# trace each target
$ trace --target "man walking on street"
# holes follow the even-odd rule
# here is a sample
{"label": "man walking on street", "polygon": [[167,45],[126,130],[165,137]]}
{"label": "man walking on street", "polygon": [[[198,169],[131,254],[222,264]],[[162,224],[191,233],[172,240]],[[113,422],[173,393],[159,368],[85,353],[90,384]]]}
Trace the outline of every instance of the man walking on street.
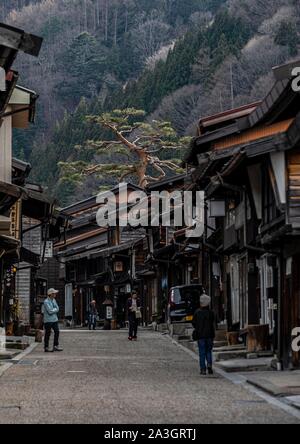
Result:
{"label": "man walking on street", "polygon": [[96,329],[98,312],[97,309],[96,302],[97,301],[93,300],[90,305],[89,308],[88,322],[90,332],[93,328],[94,332]]}
{"label": "man walking on street", "polygon": [[132,295],[133,296],[128,299],[128,309],[129,331],[129,341],[137,341],[137,336],[139,321],[141,318],[141,303],[136,291],[135,290],[132,294]]}
{"label": "man walking on street", "polygon": [[204,294],[200,297],[200,308],[195,312],[193,321],[193,325],[195,329],[194,335],[194,339],[198,341],[200,363],[201,375],[205,376],[208,370],[208,375],[213,375],[213,355],[212,357],[214,339],[215,337],[215,317],[214,312],[210,309],[211,299],[208,295]]}
{"label": "man walking on street", "polygon": [[56,300],[57,294],[60,292],[52,288],[48,290],[48,296],[44,303],[44,319],[45,335],[45,339],[44,344],[46,353],[50,352],[49,347],[49,343],[52,329],[54,332],[54,343],[53,352],[60,352],[64,350],[59,346],[59,335],[60,335],[58,322],[58,318],[59,308]]}

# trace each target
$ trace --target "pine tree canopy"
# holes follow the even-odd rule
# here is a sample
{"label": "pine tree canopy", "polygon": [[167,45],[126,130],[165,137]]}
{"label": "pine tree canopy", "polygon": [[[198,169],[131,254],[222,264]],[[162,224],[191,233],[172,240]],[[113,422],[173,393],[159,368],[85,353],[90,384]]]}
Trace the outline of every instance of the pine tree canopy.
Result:
{"label": "pine tree canopy", "polygon": [[[129,177],[137,179],[139,186],[144,187],[149,183],[159,181],[165,177],[168,172],[177,173],[184,172],[180,166],[184,148],[189,145],[190,137],[179,138],[169,122],[153,120],[149,122],[145,118],[145,111],[131,108],[121,110],[117,109],[99,116],[87,116],[88,123],[107,129],[109,136],[108,140],[87,140],[84,144],[75,147],[77,151],[84,153],[88,152],[92,154],[92,161],[60,162],[61,174],[61,182],[82,182],[88,176],[95,176],[99,179],[109,176],[114,176],[121,182]],[[108,154],[115,158],[117,154],[122,157],[121,163],[101,163],[101,155],[106,155],[106,160]]]}

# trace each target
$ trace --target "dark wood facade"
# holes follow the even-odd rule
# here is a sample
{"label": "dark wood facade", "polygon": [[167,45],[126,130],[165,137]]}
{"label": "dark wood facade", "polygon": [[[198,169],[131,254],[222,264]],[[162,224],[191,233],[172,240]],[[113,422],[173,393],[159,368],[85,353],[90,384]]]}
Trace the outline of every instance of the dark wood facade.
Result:
{"label": "dark wood facade", "polygon": [[[65,235],[65,239],[55,244],[56,257],[61,265],[61,277],[65,287],[65,295],[69,302],[65,308],[65,317],[75,325],[85,325],[90,301],[96,300],[101,322],[105,320],[105,308],[102,303],[108,298],[113,302],[115,326],[124,326],[126,321],[126,306],[128,298],[134,288],[138,289],[143,297],[143,288],[137,274],[138,267],[145,262],[144,246],[145,230],[131,230],[126,227],[108,227],[102,228],[97,225],[96,216],[99,209],[104,204],[98,204],[96,196],[66,208],[62,212],[69,220],[69,227]],[[128,196],[139,189],[133,185],[128,185]],[[110,190],[115,194],[117,201],[119,201],[119,187]]]}
{"label": "dark wood facade", "polygon": [[[59,236],[60,229],[57,221],[53,203],[46,199],[40,186],[28,184],[28,178],[31,168],[30,164],[12,158],[12,150],[13,128],[26,129],[34,121],[37,96],[35,92],[17,85],[19,74],[11,69],[19,50],[38,57],[43,39],[26,33],[22,30],[5,25],[0,23],[0,36],[1,68],[5,70],[6,76],[6,89],[0,92],[0,109],[1,113],[0,130],[1,147],[0,162],[0,276],[1,280],[0,291],[0,325],[6,327],[9,334],[17,333],[20,323],[26,324],[28,328],[34,324],[35,315],[36,295],[40,292],[47,291],[41,283],[41,279],[36,279],[36,273],[44,257],[43,247],[48,239]],[[28,228],[28,220],[33,227]]]}
{"label": "dark wood facade", "polygon": [[[200,134],[186,160],[195,167],[194,180],[205,190],[208,208],[218,202],[224,206],[225,214],[218,214],[209,221],[215,228],[213,233],[206,232],[204,243],[209,243],[211,248],[209,259],[210,263],[214,261],[213,257],[217,254],[222,272],[226,317],[229,330],[236,328],[244,330],[253,325],[268,325],[271,340],[270,344],[283,368],[300,366],[299,355],[291,350],[292,329],[300,326],[300,304],[298,279],[300,251],[300,150],[299,125],[300,95],[292,90],[292,67],[285,66],[274,70],[275,84],[271,91],[262,102],[229,112],[210,119],[204,119],[205,125],[200,125]],[[210,291],[214,294],[214,289],[210,285]]]}

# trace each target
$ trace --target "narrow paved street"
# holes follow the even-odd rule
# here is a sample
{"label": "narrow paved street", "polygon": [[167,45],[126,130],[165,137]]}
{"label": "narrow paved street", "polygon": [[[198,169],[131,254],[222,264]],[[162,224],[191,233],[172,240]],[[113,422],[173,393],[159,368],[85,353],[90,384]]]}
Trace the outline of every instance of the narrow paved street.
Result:
{"label": "narrow paved street", "polygon": [[196,360],[166,337],[149,331],[143,331],[138,343],[128,343],[125,331],[117,332],[91,332],[79,331],[62,333],[62,342],[66,352],[45,355],[41,346],[5,372],[0,378],[0,423],[99,423],[116,424],[131,423],[168,424],[237,423],[299,423],[299,420],[280,409],[269,404],[239,385],[235,385],[219,376],[212,378],[200,378]]}

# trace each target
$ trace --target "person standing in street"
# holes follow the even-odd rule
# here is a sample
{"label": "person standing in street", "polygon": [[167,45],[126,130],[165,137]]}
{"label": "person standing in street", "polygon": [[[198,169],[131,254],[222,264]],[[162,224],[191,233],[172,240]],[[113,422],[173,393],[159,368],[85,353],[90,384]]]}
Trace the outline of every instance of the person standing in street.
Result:
{"label": "person standing in street", "polygon": [[131,296],[128,300],[128,309],[129,331],[129,338],[127,338],[131,341],[137,341],[138,326],[140,318],[141,318],[141,304],[140,300],[136,291],[134,291]]}
{"label": "person standing in street", "polygon": [[213,375],[213,347],[215,336],[215,317],[214,313],[210,308],[211,303],[211,299],[208,295],[204,294],[200,297],[200,308],[195,312],[193,320],[194,332],[194,339],[198,341],[200,364],[200,369],[201,375],[205,376],[208,370],[208,375]]}
{"label": "person standing in street", "polygon": [[59,346],[59,336],[60,336],[58,320],[59,307],[56,300],[57,294],[60,292],[52,288],[48,290],[48,296],[44,303],[44,308],[43,312],[44,316],[45,340],[44,339],[45,353],[50,352],[49,343],[51,335],[51,331],[54,330],[54,348],[50,351],[56,352],[60,352],[64,350]]}
{"label": "person standing in street", "polygon": [[98,312],[97,309],[96,302],[94,299],[90,304],[89,309],[88,320],[89,328],[90,332],[93,328],[94,332],[96,329]]}

